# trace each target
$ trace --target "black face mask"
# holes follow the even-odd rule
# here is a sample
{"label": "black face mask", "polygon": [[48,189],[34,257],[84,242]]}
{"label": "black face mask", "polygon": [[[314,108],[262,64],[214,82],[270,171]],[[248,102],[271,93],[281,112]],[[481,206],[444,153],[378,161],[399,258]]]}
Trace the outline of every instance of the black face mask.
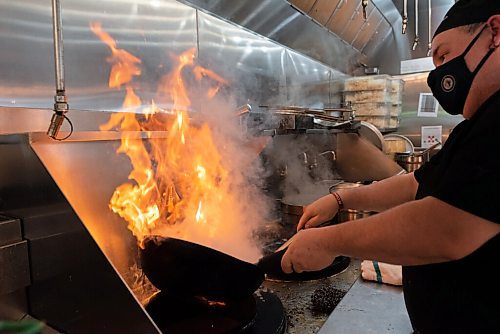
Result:
{"label": "black face mask", "polygon": [[462,54],[432,70],[429,74],[427,82],[433,94],[445,111],[453,115],[462,114],[465,103],[474,78],[489,57],[495,49],[491,49],[480,62],[473,72],[469,71],[465,61],[465,57],[486,27],[486,25],[471,42]]}

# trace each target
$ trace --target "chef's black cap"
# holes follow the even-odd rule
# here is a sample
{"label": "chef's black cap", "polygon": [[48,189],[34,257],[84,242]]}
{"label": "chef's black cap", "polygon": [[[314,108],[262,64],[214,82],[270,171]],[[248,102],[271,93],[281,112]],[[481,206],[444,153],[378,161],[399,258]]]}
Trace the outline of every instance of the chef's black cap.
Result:
{"label": "chef's black cap", "polygon": [[500,0],[460,0],[455,3],[447,13],[434,34],[435,36],[444,31],[461,26],[477,23],[485,22],[493,15],[500,14]]}

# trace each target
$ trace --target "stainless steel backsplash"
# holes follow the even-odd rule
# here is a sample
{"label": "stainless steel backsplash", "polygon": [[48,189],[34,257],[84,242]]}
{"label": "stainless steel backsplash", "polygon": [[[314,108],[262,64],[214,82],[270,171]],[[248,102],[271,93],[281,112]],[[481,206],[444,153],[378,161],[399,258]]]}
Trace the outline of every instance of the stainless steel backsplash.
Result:
{"label": "stainless steel backsplash", "polygon": [[[107,87],[110,66],[105,59],[110,55],[109,48],[90,31],[89,22],[100,21],[104,29],[116,39],[117,45],[142,59],[142,76],[134,81],[134,86],[144,102],[148,103],[156,92],[156,85],[160,77],[171,69],[172,62],[170,56],[194,47],[198,52],[198,62],[225,77],[230,83],[230,87],[225,93],[233,99],[234,106],[249,102],[252,106],[265,105],[282,105],[323,106],[340,103],[331,92],[332,82],[344,76],[343,72],[299,53],[237,25],[226,21],[200,10],[172,0],[142,0],[90,1],[67,0],[62,2],[62,10],[67,92],[71,109],[103,111],[115,111],[120,109],[124,94],[123,90],[114,90]],[[0,106],[11,107],[52,108],[55,86],[52,41],[51,11],[50,2],[39,0],[12,1],[0,0]]]}

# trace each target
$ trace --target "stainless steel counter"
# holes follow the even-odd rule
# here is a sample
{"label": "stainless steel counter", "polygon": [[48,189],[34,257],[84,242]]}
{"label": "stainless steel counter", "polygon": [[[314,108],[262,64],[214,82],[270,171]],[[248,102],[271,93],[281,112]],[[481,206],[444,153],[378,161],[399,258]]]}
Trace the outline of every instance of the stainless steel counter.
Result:
{"label": "stainless steel counter", "polygon": [[[279,296],[286,310],[288,318],[287,334],[335,334],[396,333],[400,334],[412,333],[410,321],[405,308],[402,289],[396,287],[367,282],[360,278],[360,260],[353,260],[348,268],[343,272],[335,276],[319,280],[306,282],[280,282],[264,281],[263,289],[271,290]],[[312,311],[311,297],[315,290],[326,285],[332,285],[337,288],[348,292],[330,315],[324,314],[318,314]]]}
{"label": "stainless steel counter", "polygon": [[336,334],[347,333],[351,334],[386,333],[392,333],[405,334],[413,332],[404,302],[403,293],[401,288],[369,282],[367,282],[360,278],[353,285],[347,294],[337,306],[325,323],[318,334]]}

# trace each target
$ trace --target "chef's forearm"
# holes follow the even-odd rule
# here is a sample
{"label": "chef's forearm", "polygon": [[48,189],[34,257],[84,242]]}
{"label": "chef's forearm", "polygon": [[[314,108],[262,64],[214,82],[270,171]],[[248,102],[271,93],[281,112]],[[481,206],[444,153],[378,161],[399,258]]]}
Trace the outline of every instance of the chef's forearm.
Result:
{"label": "chef's forearm", "polygon": [[356,188],[340,189],[338,192],[343,201],[345,207],[353,209],[380,212],[396,206],[405,203],[414,199],[418,185],[412,173],[408,174],[395,176],[369,185]]}
{"label": "chef's forearm", "polygon": [[461,258],[471,253],[500,231],[500,226],[453,207],[432,197],[428,197],[422,200],[409,202],[377,215],[363,219],[325,228],[323,243],[332,253],[364,259],[377,260],[389,263],[407,265],[416,265],[443,262]]}

